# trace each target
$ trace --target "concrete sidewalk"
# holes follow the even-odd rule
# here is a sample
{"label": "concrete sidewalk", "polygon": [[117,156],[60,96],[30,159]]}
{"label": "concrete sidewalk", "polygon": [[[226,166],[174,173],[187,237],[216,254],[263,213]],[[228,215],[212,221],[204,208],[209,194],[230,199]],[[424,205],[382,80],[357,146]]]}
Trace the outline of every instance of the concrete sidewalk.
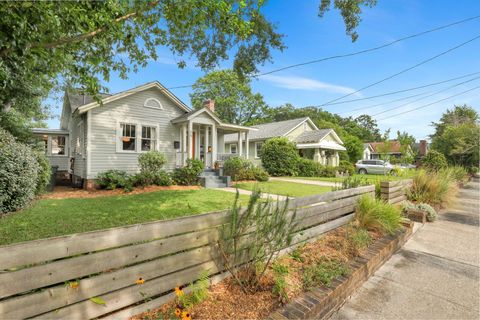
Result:
{"label": "concrete sidewalk", "polygon": [[479,319],[479,265],[479,196],[479,183],[477,177],[459,192],[457,204],[439,214],[439,219],[433,223],[428,223],[418,230],[407,243],[358,290],[331,319]]}

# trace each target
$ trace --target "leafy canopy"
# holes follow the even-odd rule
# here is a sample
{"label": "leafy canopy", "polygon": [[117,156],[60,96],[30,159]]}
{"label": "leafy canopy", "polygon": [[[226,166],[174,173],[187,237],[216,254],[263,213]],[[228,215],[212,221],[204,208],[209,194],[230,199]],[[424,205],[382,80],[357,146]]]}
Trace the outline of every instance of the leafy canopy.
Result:
{"label": "leafy canopy", "polygon": [[267,106],[261,94],[252,92],[250,84],[250,78],[245,77],[241,77],[233,70],[222,70],[212,72],[197,80],[193,87],[193,91],[190,95],[193,106],[198,109],[203,107],[204,101],[208,99],[215,99],[215,112],[221,119],[229,123],[244,125],[250,124],[263,116],[267,108]]}

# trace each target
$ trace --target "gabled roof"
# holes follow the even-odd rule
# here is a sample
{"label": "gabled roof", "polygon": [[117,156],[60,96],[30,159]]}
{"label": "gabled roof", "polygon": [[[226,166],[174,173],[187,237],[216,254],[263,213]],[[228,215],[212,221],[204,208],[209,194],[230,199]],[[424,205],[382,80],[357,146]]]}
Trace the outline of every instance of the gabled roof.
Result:
{"label": "gabled roof", "polygon": [[[155,82],[150,82],[137,87],[108,96],[101,100],[104,105],[105,104],[128,96],[133,94],[153,88],[155,88],[159,90],[179,107],[185,111],[189,112],[192,110],[186,105],[172,93],[157,81],[153,81]],[[87,111],[100,106],[100,104],[95,101],[92,101],[88,103],[83,105],[76,107],[80,114],[87,112]]]}
{"label": "gabled roof", "polygon": [[295,137],[295,142],[300,143],[318,142],[319,141],[328,135],[329,133],[334,132],[333,129],[320,129],[318,130],[306,131],[301,134],[296,138]]}
{"label": "gabled roof", "polygon": [[[399,141],[395,140],[391,140],[389,153],[401,153],[401,150]],[[374,153],[380,153],[379,149],[384,145],[384,142],[370,142],[368,143],[372,149]]]}
{"label": "gabled roof", "polygon": [[[282,121],[263,124],[251,126],[259,130],[249,133],[249,140],[263,140],[275,137],[285,136],[306,121],[310,123],[312,127],[316,129],[315,124],[311,121],[309,117],[300,118]],[[225,142],[230,142],[237,141],[237,136],[234,134],[229,134],[224,137]]]}
{"label": "gabled roof", "polygon": [[[95,102],[94,98],[91,96],[80,93],[70,92],[68,90],[66,94],[70,103],[70,106],[72,113],[74,112],[81,106]],[[101,93],[98,95],[103,99],[107,97],[111,96],[111,94]]]}

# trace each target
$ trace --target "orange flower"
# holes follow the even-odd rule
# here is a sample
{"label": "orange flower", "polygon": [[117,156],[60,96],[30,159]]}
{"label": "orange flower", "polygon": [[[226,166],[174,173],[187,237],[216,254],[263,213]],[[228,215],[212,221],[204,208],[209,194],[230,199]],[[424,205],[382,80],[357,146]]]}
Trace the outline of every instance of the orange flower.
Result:
{"label": "orange flower", "polygon": [[74,282],[69,282],[69,284],[70,288],[75,289],[77,289],[79,285],[80,284],[76,281],[72,281]]}
{"label": "orange flower", "polygon": [[141,277],[134,282],[139,285],[140,285],[144,283],[146,281]]}
{"label": "orange flower", "polygon": [[180,317],[181,313],[182,313],[180,309],[181,308],[176,308],[175,311],[175,315],[178,317]]}
{"label": "orange flower", "polygon": [[184,293],[179,287],[175,287],[175,294],[179,297],[184,295]]}
{"label": "orange flower", "polygon": [[182,314],[182,320],[191,320],[191,316],[190,313],[186,312],[188,311],[183,311]]}

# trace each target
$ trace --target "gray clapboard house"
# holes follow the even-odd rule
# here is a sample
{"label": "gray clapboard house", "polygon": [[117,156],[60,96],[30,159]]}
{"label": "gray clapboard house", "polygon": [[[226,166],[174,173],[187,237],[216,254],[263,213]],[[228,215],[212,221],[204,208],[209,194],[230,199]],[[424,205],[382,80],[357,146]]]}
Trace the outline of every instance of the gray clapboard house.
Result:
{"label": "gray clapboard house", "polygon": [[192,110],[158,82],[152,82],[112,95],[102,95],[101,105],[88,96],[69,92],[65,93],[59,129],[33,129],[34,134],[44,141],[46,154],[52,165],[57,166],[59,171],[68,174],[74,184],[93,189],[95,179],[99,173],[112,169],[124,170],[130,173],[138,173],[138,155],[156,149],[166,155],[167,160],[166,169],[170,170],[184,165],[189,157],[204,160],[207,168],[212,167],[219,157],[223,157],[224,149],[224,136],[232,133],[244,137],[246,133],[257,129],[222,122],[213,112],[214,105],[211,101],[202,109]]}

